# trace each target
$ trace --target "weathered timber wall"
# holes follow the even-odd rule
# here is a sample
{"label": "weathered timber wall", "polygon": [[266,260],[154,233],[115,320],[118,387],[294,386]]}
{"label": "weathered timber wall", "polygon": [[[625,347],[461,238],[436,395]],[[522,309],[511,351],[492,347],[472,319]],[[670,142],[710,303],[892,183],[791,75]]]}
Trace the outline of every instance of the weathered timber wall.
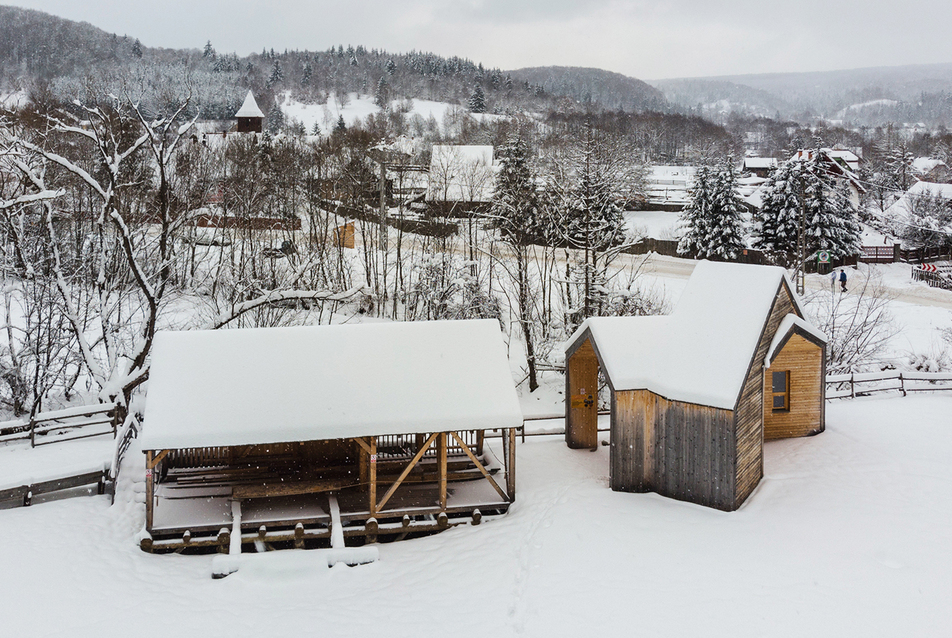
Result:
{"label": "weathered timber wall", "polygon": [[763,409],[764,401],[763,368],[769,347],[783,319],[790,313],[797,314],[792,295],[784,280],[781,284],[763,330],[746,378],[735,411],[736,420],[734,432],[737,452],[735,474],[737,487],[733,509],[738,508],[752,492],[763,476]]}
{"label": "weathered timber wall", "polygon": [[[793,334],[764,374],[764,438],[768,440],[806,436],[824,431],[824,367],[825,353],[822,347],[797,334]],[[773,411],[771,398],[771,375],[772,371],[789,371],[789,410]]]}
{"label": "weathered timber wall", "polygon": [[569,353],[566,369],[566,442],[571,449],[595,449],[597,445],[598,374],[599,368],[598,360],[590,339],[586,339],[574,352]]}
{"label": "weathered timber wall", "polygon": [[611,484],[613,490],[636,492],[654,491],[664,496],[725,510],[735,509],[735,454],[733,433],[734,417],[732,411],[667,400],[645,389],[614,393],[611,459]]}

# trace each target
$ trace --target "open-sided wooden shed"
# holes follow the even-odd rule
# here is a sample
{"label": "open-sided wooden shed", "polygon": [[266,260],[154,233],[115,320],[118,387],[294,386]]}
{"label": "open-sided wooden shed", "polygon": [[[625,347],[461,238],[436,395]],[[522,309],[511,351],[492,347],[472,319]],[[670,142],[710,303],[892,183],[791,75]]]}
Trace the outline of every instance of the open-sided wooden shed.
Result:
{"label": "open-sided wooden shed", "polygon": [[[241,542],[320,547],[331,538],[331,520],[339,520],[345,536],[370,541],[429,532],[506,512],[515,497],[514,432],[523,422],[498,322],[477,320],[161,333],[156,338],[142,443],[146,455],[147,521],[143,550],[156,551],[215,546],[227,549],[233,529],[241,529]],[[487,430],[502,436],[490,447]]]}
{"label": "open-sided wooden shed", "polygon": [[808,322],[783,268],[721,263],[699,262],[674,313],[668,316],[590,318],[582,324],[566,345],[566,442],[572,448],[594,448],[597,444],[597,397],[599,372],[603,373],[611,392],[611,485],[613,490],[656,493],[728,511],[738,509],[763,477],[763,439],[810,435],[824,430],[825,337]]}

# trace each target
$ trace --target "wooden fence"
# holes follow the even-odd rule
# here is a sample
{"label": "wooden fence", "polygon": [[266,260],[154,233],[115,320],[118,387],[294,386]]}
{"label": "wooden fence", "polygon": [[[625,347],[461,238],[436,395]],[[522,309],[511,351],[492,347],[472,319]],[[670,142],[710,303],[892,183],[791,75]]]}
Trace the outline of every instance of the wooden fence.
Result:
{"label": "wooden fence", "polygon": [[827,389],[827,399],[846,398],[853,398],[883,391],[900,391],[904,397],[910,392],[952,390],[952,372],[939,372],[935,373],[914,371],[885,371],[881,372],[828,375],[826,379]]}
{"label": "wooden fence", "polygon": [[63,476],[38,482],[33,482],[6,489],[0,490],[0,509],[31,505],[34,497],[61,491],[95,484],[100,495],[105,493],[110,477],[110,468],[104,465],[98,469],[80,473]]}
{"label": "wooden fence", "polygon": [[80,439],[111,434],[114,438],[117,430],[116,417],[116,406],[112,404],[101,404],[90,406],[81,406],[43,413],[36,414],[28,421],[13,421],[0,423],[0,442],[29,439],[33,447],[64,441]]}

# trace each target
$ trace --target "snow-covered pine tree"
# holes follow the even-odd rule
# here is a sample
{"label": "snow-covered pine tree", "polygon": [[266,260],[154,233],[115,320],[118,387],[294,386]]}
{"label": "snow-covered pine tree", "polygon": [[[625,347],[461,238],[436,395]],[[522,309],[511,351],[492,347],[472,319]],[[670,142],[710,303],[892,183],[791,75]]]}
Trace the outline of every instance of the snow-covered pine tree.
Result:
{"label": "snow-covered pine tree", "polygon": [[477,84],[469,100],[468,107],[471,113],[484,113],[487,107],[484,93],[480,85]]}
{"label": "snow-covered pine tree", "polygon": [[142,53],[141,43],[138,37],[134,42],[132,46],[132,53],[135,58],[142,58],[143,52]]}
{"label": "snow-covered pine tree", "polygon": [[385,109],[389,103],[390,97],[390,87],[385,76],[382,75],[378,80],[375,92],[374,103],[380,108]]}
{"label": "snow-covered pine tree", "polygon": [[312,77],[313,71],[310,61],[306,61],[302,71],[301,86],[306,86],[309,84]]}
{"label": "snow-covered pine tree", "polygon": [[698,253],[706,243],[709,227],[709,210],[712,198],[712,173],[710,167],[702,165],[696,171],[688,205],[683,210],[680,217],[680,224],[684,233],[678,245],[678,254],[689,254]]}
{"label": "snow-covered pine tree", "polygon": [[807,257],[819,250],[828,250],[835,259],[856,254],[860,247],[861,228],[856,209],[850,198],[847,184],[829,174],[823,164],[823,152],[817,147],[808,159],[790,160],[779,167],[766,183],[762,209],[755,216],[755,246],[763,250],[776,261],[788,267],[796,266],[799,244],[799,231],[802,223],[804,232],[804,250]]}
{"label": "snow-covered pine tree", "polygon": [[205,44],[203,51],[203,57],[207,58],[210,57],[214,57],[215,51],[209,39]]}
{"label": "snow-covered pine tree", "polygon": [[736,260],[742,253],[745,247],[743,221],[742,217],[744,206],[737,194],[737,175],[735,171],[733,157],[728,157],[722,166],[714,171],[712,187],[712,202],[708,224],[708,237],[706,247],[698,252],[698,257],[719,260]]}
{"label": "snow-covered pine tree", "polygon": [[335,132],[342,133],[346,131],[347,127],[344,119],[342,113],[339,117],[337,122],[335,126]]}
{"label": "snow-covered pine tree", "polygon": [[267,131],[273,135],[278,133],[283,128],[285,121],[284,115],[276,101],[272,106],[268,113],[267,120]]}
{"label": "snow-covered pine tree", "polygon": [[698,169],[690,203],[683,213],[681,222],[685,232],[679,244],[678,251],[683,254],[692,253],[699,259],[733,260],[739,257],[744,248],[742,211],[744,206],[736,194],[737,178],[733,163],[733,158],[729,157],[722,166],[716,168],[703,166]]}
{"label": "snow-covered pine tree", "polygon": [[284,76],[279,61],[276,59],[273,66],[267,85],[270,88],[283,80]]}

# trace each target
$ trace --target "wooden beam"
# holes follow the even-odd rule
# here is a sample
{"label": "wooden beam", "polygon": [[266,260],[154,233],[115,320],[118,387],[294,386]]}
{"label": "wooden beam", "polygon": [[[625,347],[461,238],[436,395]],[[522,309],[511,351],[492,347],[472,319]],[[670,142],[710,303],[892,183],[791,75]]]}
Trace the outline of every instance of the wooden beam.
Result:
{"label": "wooden beam", "polygon": [[340,490],[349,483],[344,479],[324,479],[326,480],[295,482],[283,482],[268,484],[253,484],[237,485],[232,488],[232,499],[246,499],[268,497],[285,496],[318,493]]}
{"label": "wooden beam", "polygon": [[439,492],[439,500],[441,513],[445,513],[447,502],[447,434],[444,432],[439,434],[438,445]]}
{"label": "wooden beam", "polygon": [[[372,515],[381,510],[396,490],[417,464],[433,442],[437,437],[439,433],[434,433],[426,440],[424,444],[403,471],[395,483],[393,483],[381,501],[372,510]],[[375,481],[375,470],[374,465],[372,462],[371,472]],[[375,448],[375,438],[372,446]]]}
{"label": "wooden beam", "polygon": [[470,449],[456,432],[451,433],[463,451],[470,459],[474,463],[477,468],[490,483],[503,499],[509,500],[509,496],[504,492]]}
{"label": "wooden beam", "polygon": [[[149,460],[147,464],[147,469],[151,470],[155,467],[169,454],[170,450],[166,449],[161,451],[156,455]],[[151,458],[152,452],[148,452],[149,455]]]}
{"label": "wooden beam", "polygon": [[516,448],[515,429],[510,428],[508,432],[509,447],[508,445],[509,458],[506,471],[507,490],[510,502],[514,502],[516,489],[515,484],[516,456],[515,450]]}
{"label": "wooden beam", "polygon": [[379,508],[376,503],[377,473],[377,464],[376,460],[377,448],[377,440],[375,435],[370,438],[370,444],[368,452],[369,468],[369,516],[374,519]]}
{"label": "wooden beam", "polygon": [[153,471],[154,466],[153,459],[153,451],[146,451],[146,531],[151,533],[153,522],[153,498],[154,494]]}
{"label": "wooden beam", "polygon": [[352,439],[368,454],[372,454],[370,447],[364,439],[360,437]]}

